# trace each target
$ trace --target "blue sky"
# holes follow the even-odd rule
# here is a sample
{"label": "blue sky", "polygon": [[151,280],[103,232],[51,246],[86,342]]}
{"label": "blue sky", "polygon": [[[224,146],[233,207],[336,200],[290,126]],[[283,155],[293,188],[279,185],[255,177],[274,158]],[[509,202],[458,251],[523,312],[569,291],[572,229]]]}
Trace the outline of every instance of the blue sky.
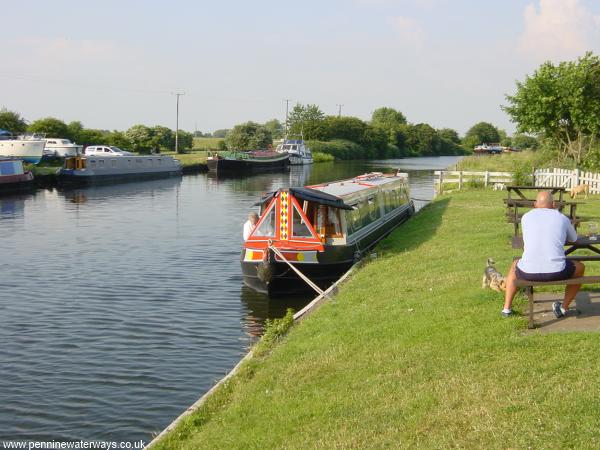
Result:
{"label": "blue sky", "polygon": [[401,110],[410,122],[457,129],[462,134],[477,121],[486,120],[512,132],[514,127],[500,108],[506,94],[514,93],[516,80],[521,80],[544,61],[574,59],[588,50],[600,53],[600,0],[520,0],[488,1],[414,0],[228,1],[74,1],[68,0],[40,1],[24,0],[4,4],[0,32],[0,105],[19,112],[29,121],[52,115],[66,121],[81,120],[89,128],[125,129],[134,124],[175,126],[175,100],[171,92],[186,92],[180,103],[180,127],[190,130],[210,131],[250,120],[261,122],[274,118],[284,119],[286,98],[294,102],[318,104],[326,114],[337,114],[337,104],[343,104],[342,113],[367,120],[375,108],[386,105]]}

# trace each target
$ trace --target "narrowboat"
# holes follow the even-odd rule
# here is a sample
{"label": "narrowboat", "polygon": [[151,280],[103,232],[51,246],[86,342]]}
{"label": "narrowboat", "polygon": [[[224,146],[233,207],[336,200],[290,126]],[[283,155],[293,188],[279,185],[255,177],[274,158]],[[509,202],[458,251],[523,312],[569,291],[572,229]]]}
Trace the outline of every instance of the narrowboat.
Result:
{"label": "narrowboat", "polygon": [[395,228],[414,214],[415,208],[409,196],[408,174],[404,173],[386,174],[375,172],[350,179],[312,186],[283,188],[265,195],[260,201],[260,217],[253,231],[244,243],[241,258],[244,284],[272,297],[307,293],[312,289],[290,268],[290,263],[321,289],[327,288]]}
{"label": "narrowboat", "polygon": [[20,191],[23,190],[32,189],[34,177],[31,171],[25,171],[23,167],[23,161],[19,160],[8,160],[0,159],[0,193]]}
{"label": "narrowboat", "polygon": [[286,153],[279,153],[269,150],[264,150],[260,151],[238,152],[210,152],[207,158],[207,164],[209,171],[231,173],[242,173],[284,169],[288,166],[290,156]]}
{"label": "narrowboat", "polygon": [[74,157],[67,157],[64,162],[64,166],[59,170],[59,179],[64,182],[93,183],[134,179],[167,177],[172,176],[181,176],[181,166],[179,161],[168,155],[136,156],[84,156],[78,155]]}

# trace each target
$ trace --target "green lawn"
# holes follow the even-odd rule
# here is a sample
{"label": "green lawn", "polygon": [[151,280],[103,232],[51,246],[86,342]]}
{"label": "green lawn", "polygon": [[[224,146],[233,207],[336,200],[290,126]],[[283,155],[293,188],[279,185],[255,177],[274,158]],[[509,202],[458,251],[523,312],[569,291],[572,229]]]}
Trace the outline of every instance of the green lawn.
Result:
{"label": "green lawn", "polygon": [[[504,221],[503,192],[471,190],[440,198],[385,240],[379,247],[377,260],[366,264],[341,289],[339,295],[295,327],[270,353],[252,360],[201,408],[158,444],[157,449],[342,448],[599,448],[600,410],[600,334],[582,333],[546,335],[524,333],[527,324],[524,317],[501,319],[502,295],[479,286],[487,257],[493,257],[503,274],[516,253],[508,243],[512,227]],[[580,209],[583,215],[600,217],[600,199],[591,197]],[[524,297],[517,298],[516,311],[524,310]]]}
{"label": "green lawn", "polygon": [[219,138],[195,137],[193,140],[193,149],[217,149],[220,142],[225,140],[223,138]]}

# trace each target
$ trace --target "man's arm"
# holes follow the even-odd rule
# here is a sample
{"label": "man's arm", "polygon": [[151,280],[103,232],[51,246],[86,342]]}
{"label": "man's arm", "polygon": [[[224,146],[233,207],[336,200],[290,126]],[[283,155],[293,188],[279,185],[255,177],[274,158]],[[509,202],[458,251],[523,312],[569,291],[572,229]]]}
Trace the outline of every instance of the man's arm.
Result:
{"label": "man's arm", "polygon": [[576,241],[578,236],[576,231],[570,220],[565,216],[567,232],[567,236],[566,241],[568,243],[572,243]]}

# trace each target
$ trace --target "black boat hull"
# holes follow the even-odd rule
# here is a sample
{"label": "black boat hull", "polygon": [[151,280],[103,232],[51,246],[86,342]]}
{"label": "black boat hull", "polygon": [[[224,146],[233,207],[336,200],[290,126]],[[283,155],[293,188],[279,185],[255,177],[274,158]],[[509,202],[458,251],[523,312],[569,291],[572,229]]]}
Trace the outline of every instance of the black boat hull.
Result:
{"label": "black boat hull", "polygon": [[[346,245],[325,245],[325,251],[317,255],[318,263],[310,264],[293,264],[297,269],[323,290],[329,287],[336,281],[360,259],[373,249],[377,243],[414,214],[414,206],[411,201],[406,208],[390,219],[380,224],[370,232],[354,242]],[[259,276],[259,272],[265,272],[260,266],[267,263],[259,261],[244,261],[244,251],[242,251],[241,262],[244,284],[257,291],[275,297],[316,294],[314,290],[291,269],[287,263],[276,261],[272,252],[268,270],[269,276],[267,281],[264,276]]]}
{"label": "black boat hull", "polygon": [[246,159],[207,159],[208,170],[221,173],[240,173],[255,172],[273,170],[280,170],[286,168],[289,164],[289,158],[286,154],[286,157],[272,160]]}

